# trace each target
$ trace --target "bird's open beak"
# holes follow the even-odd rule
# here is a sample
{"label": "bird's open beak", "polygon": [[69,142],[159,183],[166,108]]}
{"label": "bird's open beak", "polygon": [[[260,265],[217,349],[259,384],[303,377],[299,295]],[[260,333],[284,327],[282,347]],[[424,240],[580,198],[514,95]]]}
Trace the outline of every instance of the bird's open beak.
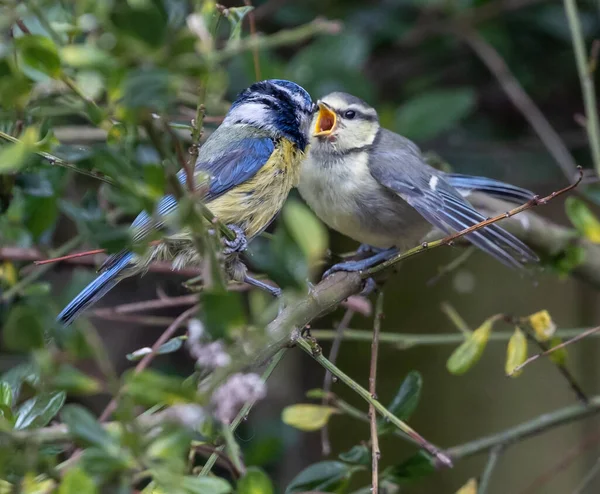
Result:
{"label": "bird's open beak", "polygon": [[336,127],[337,119],[335,112],[330,109],[324,103],[318,102],[319,112],[317,116],[315,127],[313,135],[316,136],[328,136],[332,134]]}

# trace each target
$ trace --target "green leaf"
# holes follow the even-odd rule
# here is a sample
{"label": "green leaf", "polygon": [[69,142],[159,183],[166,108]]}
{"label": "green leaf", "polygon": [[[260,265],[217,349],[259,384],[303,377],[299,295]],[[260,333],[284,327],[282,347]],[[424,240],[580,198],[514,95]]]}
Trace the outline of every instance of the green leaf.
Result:
{"label": "green leaf", "polygon": [[339,458],[345,462],[358,465],[363,465],[367,466],[371,464],[371,450],[364,445],[355,445],[348,451],[340,454]]}
{"label": "green leaf", "polygon": [[344,463],[337,461],[325,461],[311,465],[298,474],[290,483],[287,487],[285,493],[287,494],[308,491],[339,492],[348,482],[356,467],[352,467]]}
{"label": "green leaf", "polygon": [[145,43],[151,47],[158,49],[164,45],[167,28],[168,17],[162,1],[158,0],[147,0],[145,1],[139,1],[115,2],[111,15],[111,21],[118,30],[125,34]]}
{"label": "green leaf", "polygon": [[94,394],[99,392],[102,388],[101,382],[85,374],[68,364],[62,364],[55,374],[51,377],[52,385],[58,389],[61,389],[74,394]]}
{"label": "green leaf", "polygon": [[562,279],[566,278],[573,270],[584,262],[586,257],[585,250],[583,247],[569,243],[564,249],[544,263],[547,266]]}
{"label": "green leaf", "polygon": [[[548,355],[549,359],[554,363],[559,366],[563,366],[566,364],[567,356],[567,350],[565,346],[561,348],[554,351]],[[549,348],[553,348],[563,343],[563,340],[559,337],[553,337],[549,343]]]}
{"label": "green leaf", "polygon": [[[387,408],[392,413],[402,421],[407,421],[415,410],[419,402],[421,393],[422,383],[422,377],[418,371],[411,371],[404,379],[395,397]],[[395,426],[380,418],[378,421],[378,433],[381,435],[388,433],[395,429]]]}
{"label": "green leaf", "polygon": [[289,426],[305,431],[314,431],[320,429],[326,425],[331,415],[339,411],[335,408],[323,405],[307,404],[296,404],[284,408],[282,415],[282,421]]}
{"label": "green leaf", "polygon": [[397,132],[411,139],[420,140],[430,139],[445,131],[449,130],[461,120],[470,114],[474,108],[476,95],[472,88],[456,88],[458,89],[435,90],[420,95],[406,102],[396,112],[396,128]]}
{"label": "green leaf", "polygon": [[227,494],[231,492],[231,485],[223,479],[215,477],[205,477],[185,476],[182,480],[181,485],[184,490],[185,491],[190,494]]}
{"label": "green leaf", "polygon": [[88,411],[80,405],[66,405],[60,414],[60,418],[67,426],[71,434],[77,439],[85,443],[96,446],[105,451],[113,453],[117,451],[118,447],[115,441],[104,429],[94,416]]}
{"label": "green leaf", "polygon": [[600,222],[584,202],[576,197],[570,196],[565,201],[566,212],[569,219],[578,231],[590,241],[594,243],[600,243]]}
{"label": "green leaf", "polygon": [[29,157],[35,150],[35,142],[37,141],[38,133],[36,129],[29,127],[24,133],[20,141],[13,143],[5,144],[0,147],[0,174],[9,173],[13,173],[20,170],[26,164]]}
{"label": "green leaf", "polygon": [[165,111],[175,99],[177,91],[174,79],[166,70],[158,69],[137,69],[129,72],[123,83],[123,103],[127,108],[134,109],[152,109],[158,111]]}
{"label": "green leaf", "polygon": [[399,465],[390,467],[384,470],[381,476],[386,479],[398,484],[403,484],[417,480],[430,475],[436,471],[434,460],[426,453],[420,451]]}
{"label": "green leaf", "polygon": [[282,216],[285,226],[293,239],[300,248],[307,260],[310,266],[314,266],[318,261],[322,260],[328,246],[328,237],[326,228],[308,208],[298,201],[292,200],[288,200],[285,205],[282,212]]}
{"label": "green leaf", "polygon": [[273,485],[268,475],[262,470],[256,467],[249,467],[246,472],[246,474],[237,482],[237,494],[273,494],[274,490]]}
{"label": "green leaf", "polygon": [[516,371],[515,373],[515,369],[522,364],[527,358],[527,340],[524,334],[518,326],[517,326],[507,345],[507,352],[505,366],[505,372],[507,376],[516,377],[522,373],[522,370]]}
{"label": "green leaf", "polygon": [[245,315],[242,297],[240,293],[228,291],[206,291],[202,296],[204,304],[202,314],[202,318],[205,326],[213,339],[219,339],[231,335],[234,331],[243,327],[246,323]]}
{"label": "green leaf", "polygon": [[164,404],[171,405],[181,403],[187,403],[196,401],[197,397],[197,393],[193,383],[174,376],[167,376],[151,370],[145,370],[138,373],[131,371],[125,374],[126,390],[127,394],[132,397],[139,403],[151,406],[158,404]]}
{"label": "green leaf", "polygon": [[13,394],[11,386],[8,382],[1,381],[0,384],[0,405],[6,406],[11,409],[13,401]]}
{"label": "green leaf", "polygon": [[14,428],[18,430],[22,429],[37,428],[46,426],[50,421],[59,411],[62,407],[66,398],[66,393],[60,392],[43,393],[26,401],[19,407],[15,413],[15,421]]}
{"label": "green leaf", "polygon": [[74,467],[67,470],[58,489],[58,494],[96,494],[98,491],[96,484],[93,479],[86,474],[83,470],[77,467]]}
{"label": "green leaf", "polygon": [[109,69],[115,64],[115,60],[106,52],[92,45],[86,44],[81,44],[79,45],[69,45],[62,48],[60,54],[64,63],[73,67],[81,69]]}
{"label": "green leaf", "polygon": [[33,307],[25,305],[18,305],[13,307],[9,314],[3,329],[3,337],[7,348],[17,351],[27,351],[36,348],[40,348],[44,346],[44,334],[43,325],[39,314]]}
{"label": "green leaf", "polygon": [[241,37],[243,20],[248,13],[255,8],[251,6],[244,6],[242,7],[234,7],[226,9],[226,17],[230,23],[230,27],[231,27],[229,39],[236,41],[240,39]]}
{"label": "green leaf", "polygon": [[59,78],[61,74],[61,69],[60,58],[55,44],[50,38],[39,35],[27,35],[15,39],[15,44],[17,51],[26,65],[47,75],[54,78]]}
{"label": "green leaf", "polygon": [[[158,355],[173,353],[179,350],[182,346],[184,342],[187,338],[187,336],[182,335],[169,340],[164,344],[159,347],[155,353]],[[137,350],[131,353],[126,355],[127,359],[131,361],[137,361],[142,359],[146,355],[151,353],[152,349],[149,347],[145,347]]]}
{"label": "green leaf", "polygon": [[38,368],[31,363],[27,363],[19,364],[6,372],[1,376],[0,380],[9,384],[11,388],[13,398],[13,402],[16,402],[19,396],[22,384],[27,383],[34,388],[40,380]]}
{"label": "green leaf", "polygon": [[465,341],[452,353],[447,362],[447,368],[449,372],[456,375],[460,375],[465,373],[473,366],[477,363],[486,347],[494,323],[497,319],[496,316],[488,319],[478,328],[466,337]]}

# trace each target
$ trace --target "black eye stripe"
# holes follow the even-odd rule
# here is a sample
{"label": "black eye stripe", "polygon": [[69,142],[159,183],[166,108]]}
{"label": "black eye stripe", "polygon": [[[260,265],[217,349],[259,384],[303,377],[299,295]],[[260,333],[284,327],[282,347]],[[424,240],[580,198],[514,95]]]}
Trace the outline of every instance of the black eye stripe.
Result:
{"label": "black eye stripe", "polygon": [[367,114],[357,109],[353,109],[349,110],[348,109],[340,110],[334,109],[335,113],[339,116],[343,118],[346,112],[350,111],[354,111],[355,115],[352,120],[355,120],[360,119],[368,121],[375,121],[377,120],[377,116],[373,114]]}

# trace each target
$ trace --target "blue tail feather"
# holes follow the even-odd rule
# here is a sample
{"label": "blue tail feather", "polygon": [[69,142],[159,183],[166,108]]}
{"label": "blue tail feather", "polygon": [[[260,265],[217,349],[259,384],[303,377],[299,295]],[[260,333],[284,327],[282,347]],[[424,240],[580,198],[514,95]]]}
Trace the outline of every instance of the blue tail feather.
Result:
{"label": "blue tail feather", "polygon": [[501,199],[519,203],[531,200],[534,196],[533,192],[523,188],[485,177],[472,176],[452,173],[444,176],[451,185],[460,190],[483,192]]}
{"label": "blue tail feather", "polygon": [[66,326],[70,324],[88,308],[100,299],[120,281],[119,274],[130,264],[133,257],[133,253],[125,253],[119,260],[108,269],[101,274],[74,298],[62,311],[57,317],[57,321]]}

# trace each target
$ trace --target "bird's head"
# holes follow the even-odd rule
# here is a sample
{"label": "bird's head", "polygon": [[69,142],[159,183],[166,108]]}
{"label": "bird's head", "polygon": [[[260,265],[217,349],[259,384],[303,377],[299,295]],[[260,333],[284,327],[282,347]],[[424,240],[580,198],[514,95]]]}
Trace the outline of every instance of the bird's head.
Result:
{"label": "bird's head", "polygon": [[380,126],[376,110],[361,99],[347,93],[339,92],[329,94],[318,101],[318,111],[313,118],[311,138],[311,146],[322,151],[330,152],[345,153],[371,145],[375,140]]}
{"label": "bird's head", "polygon": [[272,79],[255,83],[240,93],[232,105],[224,121],[224,125],[242,123],[257,127],[271,132],[277,137],[284,137],[295,143],[299,149],[304,150],[308,141],[311,119],[317,108],[307,91],[295,83],[285,80]]}

